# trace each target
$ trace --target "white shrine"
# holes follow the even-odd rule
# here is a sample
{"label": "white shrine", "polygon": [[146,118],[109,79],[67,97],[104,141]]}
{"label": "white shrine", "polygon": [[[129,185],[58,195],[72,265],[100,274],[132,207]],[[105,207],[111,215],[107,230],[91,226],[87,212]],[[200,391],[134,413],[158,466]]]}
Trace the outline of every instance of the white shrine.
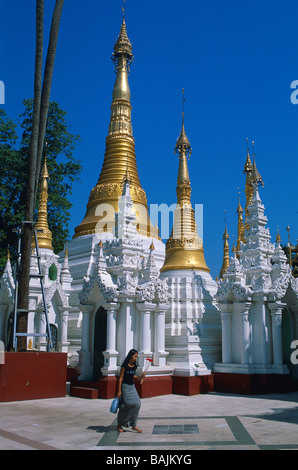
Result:
{"label": "white shrine", "polygon": [[[145,382],[147,396],[170,393],[192,394],[214,390],[249,392],[262,388],[261,380],[276,378],[283,385],[285,378],[297,375],[296,368],[289,362],[291,341],[298,338],[298,279],[294,279],[279,240],[272,244],[258,188],[260,179],[255,166],[248,159],[246,163],[246,191],[247,201],[245,227],[239,210],[239,237],[237,251],[229,261],[228,235],[225,231],[224,262],[220,281],[213,280],[205,260],[202,240],[199,236],[190,197],[191,191],[187,161],[192,151],[185,133],[183,112],[182,129],[174,150],[179,156],[177,187],[177,201],[172,232],[165,246],[159,237],[158,228],[151,223],[146,195],[139,180],[132,128],[130,94],[128,76],[133,56],[124,17],[119,36],[115,44],[112,58],[116,68],[116,78],[113,92],[110,121],[103,164],[97,184],[91,191],[85,216],[62,254],[55,255],[52,248],[51,233],[47,224],[47,181],[49,177],[45,164],[41,180],[41,197],[36,228],[43,231],[38,233],[45,292],[54,350],[67,353],[69,370],[77,370],[74,389],[79,393],[79,385],[102,388],[98,396],[111,397],[115,395],[116,378],[123,360],[131,347],[138,350],[139,372],[145,369],[147,357],[152,361]],[[10,348],[15,282],[12,267],[8,258],[0,287],[0,339]],[[32,278],[30,284],[28,331],[45,334],[45,323],[42,311],[42,295],[39,280]],[[28,337],[28,349],[46,351],[46,337]],[[37,273],[36,256],[32,252],[31,273]]]}
{"label": "white shrine", "polygon": [[[222,361],[214,364],[215,379],[218,385],[218,390],[243,391],[251,392],[270,389],[279,390],[287,386],[290,375],[298,378],[298,370],[290,361],[292,341],[296,339],[298,334],[298,279],[294,278],[285,254],[280,245],[280,237],[278,236],[275,243],[271,243],[270,228],[266,228],[267,218],[264,213],[265,209],[259,194],[259,186],[262,182],[254,162],[248,170],[250,174],[250,196],[246,185],[247,199],[245,233],[224,274],[219,282],[216,296],[221,313],[222,331]],[[245,168],[250,162],[248,157]]]}

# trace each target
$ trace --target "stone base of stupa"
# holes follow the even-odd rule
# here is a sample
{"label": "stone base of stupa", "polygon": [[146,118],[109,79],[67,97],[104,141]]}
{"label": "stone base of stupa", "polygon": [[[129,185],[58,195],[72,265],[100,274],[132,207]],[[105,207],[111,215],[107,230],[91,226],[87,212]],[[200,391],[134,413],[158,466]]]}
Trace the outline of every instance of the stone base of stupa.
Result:
{"label": "stone base of stupa", "polygon": [[219,371],[220,367],[215,364],[213,373],[214,379],[214,391],[224,393],[234,393],[248,395],[252,394],[275,393],[285,393],[297,389],[297,385],[293,380],[286,366],[280,366],[279,370],[274,370],[274,367],[267,366],[267,368],[257,368],[251,367],[249,371],[248,368],[239,368],[238,373],[236,370],[232,371]]}

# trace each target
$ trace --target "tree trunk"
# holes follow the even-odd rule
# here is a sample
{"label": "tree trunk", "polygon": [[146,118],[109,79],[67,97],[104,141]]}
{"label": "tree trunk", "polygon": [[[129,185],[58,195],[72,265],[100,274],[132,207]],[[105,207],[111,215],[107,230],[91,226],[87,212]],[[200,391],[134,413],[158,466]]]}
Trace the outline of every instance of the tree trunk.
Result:
{"label": "tree trunk", "polygon": [[[31,245],[33,230],[35,202],[39,179],[46,126],[55,57],[59,31],[60,22],[64,0],[56,0],[52,21],[48,48],[44,74],[43,85],[42,82],[43,29],[44,0],[36,0],[36,43],[35,66],[34,94],[33,115],[32,130],[30,138],[29,161],[26,206],[26,220],[23,226],[22,234],[21,255],[21,262],[19,280],[19,286],[18,309],[22,311],[18,313],[17,328],[17,332],[27,333],[27,326],[29,299],[30,266],[31,250]],[[17,349],[22,350],[27,349],[27,342],[26,337],[19,337]]]}
{"label": "tree trunk", "polygon": [[[35,174],[38,146],[38,141],[40,113],[42,78],[43,39],[44,0],[37,0],[36,5],[36,40],[35,63],[34,90],[33,116],[32,121],[32,127],[30,139],[27,186],[26,191],[26,205],[25,216],[26,222],[22,228],[21,261],[20,266],[19,279],[18,310],[22,311],[18,313],[17,322],[17,332],[27,333],[27,322],[29,302],[30,259],[31,257],[31,244],[33,229],[34,212],[35,202]],[[17,350],[27,350],[27,341],[26,337],[18,337]]]}
{"label": "tree trunk", "polygon": [[57,45],[59,32],[59,28],[64,1],[65,0],[56,0],[55,8],[53,14],[50,34],[47,55],[46,59],[44,76],[41,99],[40,118],[39,129],[38,144],[36,168],[35,199],[36,197],[41,166],[42,156],[44,144],[44,140],[46,129],[51,89],[54,65]]}

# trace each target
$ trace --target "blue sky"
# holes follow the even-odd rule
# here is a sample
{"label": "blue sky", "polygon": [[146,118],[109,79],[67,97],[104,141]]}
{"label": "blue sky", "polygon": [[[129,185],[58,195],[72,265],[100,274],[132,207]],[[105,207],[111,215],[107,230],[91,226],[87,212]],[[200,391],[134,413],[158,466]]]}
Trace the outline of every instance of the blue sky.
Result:
{"label": "blue sky", "polygon": [[[137,163],[142,186],[146,192],[149,204],[175,203],[178,162],[174,149],[181,127],[182,88],[185,89],[185,128],[192,147],[189,167],[192,190],[192,204],[204,204],[204,247],[206,261],[214,277],[219,274],[222,262],[222,239],[225,213],[231,245],[237,234],[238,187],[243,207],[245,180],[243,171],[246,155],[246,138],[255,141],[256,163],[266,185],[260,190],[273,242],[279,225],[282,242],[287,243],[286,225],[291,226],[291,240],[296,243],[298,236],[298,204],[294,189],[297,184],[298,124],[298,105],[291,103],[291,83],[298,78],[298,3],[294,0],[279,1],[275,0],[205,0],[127,0],[125,9],[128,34],[133,45],[134,61],[131,67],[130,80],[133,130],[136,144]],[[111,56],[122,22],[122,0],[101,1],[97,0],[65,0],[55,66],[51,98],[67,111],[70,130],[82,138],[76,154],[83,164],[82,182],[73,187],[70,234],[83,219],[90,192],[97,181],[102,165],[110,115],[110,108],[115,77]],[[1,12],[0,37],[1,41],[0,78],[5,84],[5,103],[2,107],[14,120],[22,110],[22,100],[33,96],[35,37],[35,0],[0,0]],[[48,33],[54,0],[46,0],[45,32]]]}

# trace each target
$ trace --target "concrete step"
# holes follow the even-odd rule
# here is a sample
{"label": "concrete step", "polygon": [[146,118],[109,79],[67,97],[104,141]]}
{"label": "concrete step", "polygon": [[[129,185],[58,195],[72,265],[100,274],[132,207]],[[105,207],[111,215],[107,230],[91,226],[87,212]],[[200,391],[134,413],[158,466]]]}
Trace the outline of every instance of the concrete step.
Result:
{"label": "concrete step", "polygon": [[93,399],[97,399],[99,396],[98,389],[88,387],[72,386],[71,385],[70,391],[70,395],[73,396],[83,398]]}

